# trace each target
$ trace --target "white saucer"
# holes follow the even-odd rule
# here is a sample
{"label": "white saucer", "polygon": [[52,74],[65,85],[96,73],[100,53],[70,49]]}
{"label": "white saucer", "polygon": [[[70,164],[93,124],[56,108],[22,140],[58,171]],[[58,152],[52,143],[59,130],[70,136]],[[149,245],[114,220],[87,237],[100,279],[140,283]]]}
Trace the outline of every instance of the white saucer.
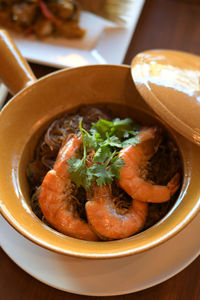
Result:
{"label": "white saucer", "polygon": [[3,85],[0,81],[0,111],[1,109],[1,108],[3,105],[6,99],[7,93],[8,93],[7,89],[4,84]]}
{"label": "white saucer", "polygon": [[200,253],[200,241],[199,237],[200,219],[200,213],[185,229],[167,242],[159,246],[144,253],[122,258],[105,260],[90,260],[60,255],[42,248],[32,243],[17,232],[0,216],[0,239],[2,248],[13,261],[20,267],[35,278],[48,285],[67,292],[85,295],[96,296],[106,296],[126,294],[142,290],[151,287],[168,279],[187,267]]}

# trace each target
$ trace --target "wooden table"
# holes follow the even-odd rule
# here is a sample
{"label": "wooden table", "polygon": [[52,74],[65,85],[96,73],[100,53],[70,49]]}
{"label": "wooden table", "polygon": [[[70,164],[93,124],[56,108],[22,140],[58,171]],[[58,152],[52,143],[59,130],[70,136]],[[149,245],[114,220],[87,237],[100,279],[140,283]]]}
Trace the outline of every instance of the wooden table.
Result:
{"label": "wooden table", "polygon": [[[155,48],[164,48],[180,50],[191,52],[200,55],[200,0],[146,0],[144,8],[135,32],[130,44],[124,63],[130,64],[134,55],[144,50]],[[1,250],[0,253],[0,263],[1,267],[0,278],[0,298],[3,300],[28,300],[35,299],[39,300],[46,299],[50,300],[71,299],[90,299],[90,296],[81,296],[63,292],[50,287],[36,280],[22,270]],[[121,300],[121,299],[144,300],[200,300],[200,258],[197,258],[191,265],[177,275],[163,283],[149,289],[131,294],[122,296],[114,296],[109,298]],[[37,77],[47,74],[55,70],[54,68],[31,64],[31,66]],[[109,297],[93,297],[97,299],[104,299]]]}

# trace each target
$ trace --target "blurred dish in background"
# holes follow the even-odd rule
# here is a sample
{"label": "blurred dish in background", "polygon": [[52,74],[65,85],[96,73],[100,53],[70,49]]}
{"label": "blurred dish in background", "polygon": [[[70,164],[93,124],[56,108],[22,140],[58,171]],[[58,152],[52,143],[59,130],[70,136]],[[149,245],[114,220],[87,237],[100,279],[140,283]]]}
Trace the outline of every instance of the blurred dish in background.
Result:
{"label": "blurred dish in background", "polygon": [[138,0],[133,2],[130,13],[131,14],[131,18],[125,26],[121,26],[94,14],[84,11],[81,12],[80,19],[80,27],[86,30],[84,37],[80,39],[66,39],[58,37],[48,37],[42,40],[40,40],[32,35],[33,36],[26,37],[22,34],[18,34],[10,32],[23,56],[29,61],[46,65],[50,65],[59,68],[96,64],[118,64],[122,63],[127,50],[128,46],[133,34],[143,7],[145,0]]}
{"label": "blurred dish in background", "polygon": [[81,38],[85,35],[85,30],[79,26],[79,22],[80,10],[79,5],[73,0],[56,0],[52,1],[48,0],[33,0],[25,1],[14,0],[10,1],[6,0],[0,0],[0,24],[6,28],[13,30],[16,32],[23,33],[24,36],[28,36],[33,34],[40,38],[44,38],[48,36],[61,36],[65,38]]}

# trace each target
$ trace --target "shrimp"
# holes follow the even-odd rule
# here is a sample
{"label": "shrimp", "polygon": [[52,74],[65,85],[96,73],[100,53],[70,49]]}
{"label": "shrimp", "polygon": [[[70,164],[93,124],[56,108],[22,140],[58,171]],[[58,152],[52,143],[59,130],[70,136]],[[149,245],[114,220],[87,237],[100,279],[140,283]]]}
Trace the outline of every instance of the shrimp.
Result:
{"label": "shrimp", "polygon": [[42,211],[46,219],[54,228],[63,233],[69,236],[74,237],[79,239],[88,240],[94,241],[99,239],[95,233],[92,230],[88,223],[86,222],[73,212],[72,206],[70,204],[73,197],[72,192],[72,183],[68,172],[69,166],[67,162],[70,158],[75,157],[76,153],[79,149],[82,143],[81,137],[75,135],[65,141],[64,141],[60,149],[53,169],[48,172],[45,177],[41,185],[41,189],[39,199],[39,203]]}
{"label": "shrimp", "polygon": [[148,203],[146,203],[135,200],[132,199],[131,207],[129,208],[127,213],[123,214],[118,213],[114,204],[112,193],[110,185],[104,185],[100,186],[94,185],[87,194],[88,201],[87,201],[85,206],[87,215],[88,221],[91,225],[93,229],[101,239],[108,240],[119,239],[126,238],[140,231],[143,227],[146,220],[147,215],[148,211]]}
{"label": "shrimp", "polygon": [[156,127],[152,127],[148,128],[142,128],[139,132],[138,136],[141,142],[134,146],[131,145],[122,149],[119,153],[119,157],[123,159],[125,165],[121,168],[120,172],[120,176],[119,185],[134,199],[139,201],[156,203],[160,203],[168,201],[174,193],[178,190],[180,183],[180,174],[178,173],[175,174],[166,186],[152,184],[152,183],[144,180],[141,176],[141,171],[145,166],[147,162],[157,150],[158,146],[160,142],[158,128]]}

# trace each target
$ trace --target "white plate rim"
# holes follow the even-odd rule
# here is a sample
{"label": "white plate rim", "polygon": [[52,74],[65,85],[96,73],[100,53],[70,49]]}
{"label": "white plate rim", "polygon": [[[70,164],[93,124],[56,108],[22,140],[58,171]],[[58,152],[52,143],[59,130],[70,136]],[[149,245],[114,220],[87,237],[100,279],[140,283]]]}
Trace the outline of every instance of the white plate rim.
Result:
{"label": "white plate rim", "polygon": [[[54,282],[49,282],[48,278],[44,278],[34,272],[30,270],[30,266],[26,265],[25,263],[21,264],[12,251],[10,251],[6,245],[5,238],[4,241],[1,237],[1,242],[2,248],[5,252],[17,265],[31,276],[47,285],[60,290],[67,292],[81,295],[94,296],[114,296],[128,294],[146,289],[152,287],[165,281],[176,275],[188,266],[199,256],[200,252],[200,240],[197,246],[193,249],[189,249],[189,254],[181,261],[169,271],[163,274],[158,274],[154,280],[149,280],[145,283],[140,286],[131,286],[127,289],[123,290],[118,290],[106,292],[102,291],[100,292],[88,291],[82,291],[72,288],[65,288],[60,286]],[[176,252],[180,246],[180,240],[184,241],[187,238],[192,236],[191,232],[197,230],[197,227],[200,223],[200,214],[198,214],[192,222],[184,229],[174,237],[170,240],[163,244],[149,251],[151,252],[150,256],[154,256],[165,248],[165,250],[169,248],[169,244],[178,241],[178,248],[176,245]],[[11,229],[13,237],[14,235],[16,239],[21,239],[22,245],[23,246],[27,244],[31,245],[32,251],[39,251],[38,253],[44,253],[48,260],[47,254],[52,255],[61,259],[67,256],[56,254],[48,250],[42,248],[26,239],[17,232],[1,217],[5,226],[6,223],[8,233]],[[142,253],[129,257],[117,259],[113,259],[115,267],[124,260],[129,261],[131,267],[132,260],[136,260],[143,255],[143,260],[145,253]],[[87,260],[78,258],[78,260],[83,262]],[[67,260],[72,259],[77,259],[69,257]],[[175,251],[171,256],[175,256]],[[6,234],[7,238],[8,238],[9,234]]]}
{"label": "white plate rim", "polygon": [[6,97],[8,93],[8,91],[4,84],[0,82],[0,111],[6,99]]}

